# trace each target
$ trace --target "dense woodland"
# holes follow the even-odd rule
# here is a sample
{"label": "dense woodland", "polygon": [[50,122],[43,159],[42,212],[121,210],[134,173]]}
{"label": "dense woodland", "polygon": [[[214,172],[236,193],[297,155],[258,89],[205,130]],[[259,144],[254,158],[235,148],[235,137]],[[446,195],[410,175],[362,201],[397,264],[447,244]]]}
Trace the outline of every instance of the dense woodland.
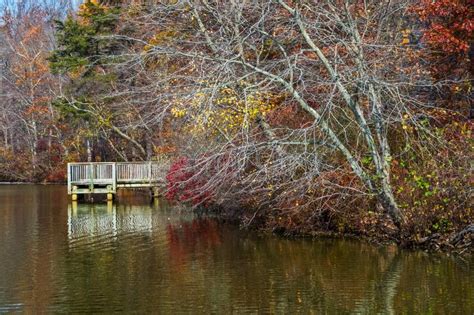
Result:
{"label": "dense woodland", "polygon": [[280,0],[230,1],[189,0],[147,1],[110,1],[88,0],[79,5],[63,0],[3,1],[0,26],[0,181],[62,182],[65,178],[65,163],[73,161],[114,161],[159,160],[170,165],[166,198],[198,207],[215,208],[238,219],[244,227],[250,225],[285,233],[310,234],[322,231],[397,239],[409,244],[418,244],[463,230],[472,223],[473,97],[474,50],[473,45],[474,16],[471,0],[354,0],[302,1]]}

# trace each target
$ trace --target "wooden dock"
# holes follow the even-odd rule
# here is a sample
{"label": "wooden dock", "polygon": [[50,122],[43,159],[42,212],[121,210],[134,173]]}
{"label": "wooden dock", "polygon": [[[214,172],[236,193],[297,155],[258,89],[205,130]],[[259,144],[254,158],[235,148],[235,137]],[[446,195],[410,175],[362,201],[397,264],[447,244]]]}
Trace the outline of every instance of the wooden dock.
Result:
{"label": "wooden dock", "polygon": [[112,200],[114,196],[119,188],[150,188],[154,196],[157,195],[159,188],[165,186],[165,178],[168,167],[165,163],[155,162],[86,162],[82,163],[68,163],[67,168],[67,182],[68,194],[72,196],[73,201],[77,200],[78,195],[89,194],[107,194],[107,200]]}

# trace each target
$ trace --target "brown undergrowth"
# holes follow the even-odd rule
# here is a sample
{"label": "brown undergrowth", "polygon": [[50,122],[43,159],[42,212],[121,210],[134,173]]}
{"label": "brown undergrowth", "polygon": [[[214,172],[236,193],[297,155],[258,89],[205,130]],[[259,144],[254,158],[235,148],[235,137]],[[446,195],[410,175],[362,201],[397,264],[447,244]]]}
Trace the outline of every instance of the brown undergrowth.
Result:
{"label": "brown undergrowth", "polygon": [[[238,216],[241,226],[264,230],[288,236],[310,236],[321,235],[344,236],[350,235],[376,242],[395,242],[406,248],[419,248],[462,253],[474,251],[474,213],[472,205],[472,196],[473,178],[471,170],[473,155],[472,131],[474,125],[471,120],[463,120],[450,117],[449,121],[437,120],[427,129],[422,130],[423,122],[400,128],[404,132],[393,136],[392,182],[396,199],[406,220],[399,231],[377,203],[374,196],[360,193],[363,189],[347,170],[342,169],[337,172],[322,173],[316,181],[298,190],[275,192],[266,199],[276,199],[262,206],[265,196],[250,194],[241,200],[240,207],[249,210],[227,212],[225,206],[222,213]],[[412,142],[404,141],[403,133],[411,133],[405,139],[416,139]]]}

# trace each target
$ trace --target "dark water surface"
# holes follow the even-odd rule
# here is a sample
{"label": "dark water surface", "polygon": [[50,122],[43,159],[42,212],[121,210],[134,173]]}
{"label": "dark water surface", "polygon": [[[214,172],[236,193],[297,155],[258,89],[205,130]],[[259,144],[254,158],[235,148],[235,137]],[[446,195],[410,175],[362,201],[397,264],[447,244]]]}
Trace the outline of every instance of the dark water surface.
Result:
{"label": "dark water surface", "polygon": [[150,205],[145,200],[123,199],[119,204],[89,204],[69,205],[64,186],[0,186],[0,313],[17,311],[31,313],[71,312],[76,313],[88,312],[185,313],[249,313],[356,314],[360,313],[427,314],[474,314],[474,258],[464,259],[418,252],[401,251],[393,246],[379,248],[362,242],[341,240],[289,240],[271,236],[263,236],[218,224],[211,219],[199,218],[188,212],[175,210],[163,204]]}

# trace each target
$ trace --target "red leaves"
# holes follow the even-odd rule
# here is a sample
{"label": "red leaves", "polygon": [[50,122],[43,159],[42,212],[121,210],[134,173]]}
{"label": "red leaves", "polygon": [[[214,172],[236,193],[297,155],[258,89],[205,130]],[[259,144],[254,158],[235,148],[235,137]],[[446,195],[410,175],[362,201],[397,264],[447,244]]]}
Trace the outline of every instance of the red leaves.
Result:
{"label": "red leaves", "polygon": [[471,8],[473,4],[471,0],[423,0],[414,10],[422,22],[428,23],[423,37],[425,41],[434,47],[448,53],[467,53],[472,39],[474,28],[474,12]]}
{"label": "red leaves", "polygon": [[187,157],[181,157],[172,164],[166,176],[167,186],[166,198],[171,201],[175,200],[183,202],[190,202],[194,205],[198,205],[206,202],[211,195],[209,191],[205,191],[200,188],[203,186],[202,178],[196,175],[191,168],[192,167]]}
{"label": "red leaves", "polygon": [[55,168],[51,170],[49,174],[46,177],[45,181],[48,182],[64,182],[67,176],[66,171],[66,167],[62,164],[58,164],[58,167]]}
{"label": "red leaves", "polygon": [[182,199],[178,197],[180,190],[181,183],[189,179],[193,174],[190,172],[185,172],[185,168],[188,163],[188,159],[185,157],[181,157],[172,164],[166,176],[167,183],[168,185],[168,189],[165,197],[169,200]]}
{"label": "red leaves", "polygon": [[313,121],[309,115],[300,109],[297,104],[293,103],[285,106],[281,106],[267,114],[267,119],[270,124],[275,127],[287,127],[295,129],[304,128],[309,126]]}
{"label": "red leaves", "polygon": [[456,37],[456,30],[451,29],[437,23],[432,23],[431,28],[424,33],[424,38],[427,42],[436,47],[447,53],[460,53],[467,52],[469,48],[469,44],[466,40],[462,40]]}

